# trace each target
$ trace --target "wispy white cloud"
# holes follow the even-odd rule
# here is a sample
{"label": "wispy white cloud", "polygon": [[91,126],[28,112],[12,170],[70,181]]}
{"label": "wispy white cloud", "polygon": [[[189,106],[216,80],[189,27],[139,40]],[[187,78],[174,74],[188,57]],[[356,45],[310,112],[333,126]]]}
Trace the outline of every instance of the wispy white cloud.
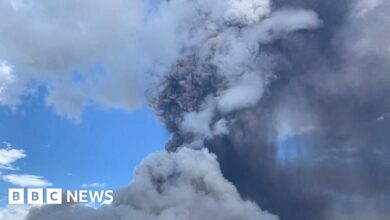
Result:
{"label": "wispy white cloud", "polygon": [[9,175],[5,175],[1,178],[5,181],[18,186],[23,187],[48,187],[53,185],[52,183],[44,179],[45,178],[41,176],[31,175],[24,175],[13,174]]}
{"label": "wispy white cloud", "polygon": [[[52,186],[52,183],[46,180],[41,176],[25,174],[13,174],[3,175],[0,171],[0,178],[4,181],[11,183],[11,184],[23,187],[45,187]],[[20,149],[13,149],[11,144],[7,142],[3,142],[6,148],[0,149],[0,169],[6,170],[10,170],[14,171],[19,169],[15,167],[14,168],[13,163],[18,160],[27,157],[27,155],[24,150]]]}
{"label": "wispy white cloud", "polygon": [[6,148],[2,149],[0,149],[0,169],[14,170],[16,169],[12,164],[16,161],[20,159],[24,158],[27,156],[24,151],[25,150],[17,149],[12,149],[10,144],[6,143]]}
{"label": "wispy white cloud", "polygon": [[386,112],[382,114],[378,117],[377,116],[377,121],[383,121],[389,118],[390,118],[390,112]]}
{"label": "wispy white cloud", "polygon": [[84,188],[102,188],[106,186],[106,183],[102,183],[94,182],[96,183],[86,184],[82,184],[81,187]]}

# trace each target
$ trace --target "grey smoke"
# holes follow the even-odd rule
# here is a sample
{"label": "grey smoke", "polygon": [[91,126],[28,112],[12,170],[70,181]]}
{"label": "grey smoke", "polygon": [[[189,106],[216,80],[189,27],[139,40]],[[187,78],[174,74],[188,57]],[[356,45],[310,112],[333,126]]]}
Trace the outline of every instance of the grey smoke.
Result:
{"label": "grey smoke", "polygon": [[[229,15],[207,40],[206,44],[190,51],[192,55],[178,62],[177,66],[165,77],[167,81],[163,83],[163,89],[157,98],[153,99],[152,103],[172,131],[178,130],[178,135],[191,136],[185,140],[186,147],[199,148],[203,147],[203,141],[213,137],[213,127],[215,123],[222,121],[229,124],[230,119],[224,117],[230,114],[245,109],[256,106],[261,99],[270,81],[274,78],[272,64],[266,63],[274,58],[272,54],[261,54],[261,44],[268,44],[293,32],[301,30],[309,30],[317,28],[322,24],[318,17],[313,11],[300,9],[283,8],[272,13],[254,23],[240,17],[241,24],[232,25],[230,11]],[[193,79],[197,78],[208,84],[207,80],[215,78],[221,82],[209,85],[208,89]],[[170,111],[174,111],[174,116],[166,116]],[[194,94],[202,96],[185,98]],[[189,104],[191,109],[185,109]],[[214,21],[216,26],[219,21]]]}
{"label": "grey smoke", "polygon": [[[317,13],[322,22],[304,19],[296,24],[305,24],[305,28],[320,27],[314,30],[285,33],[284,22],[269,22],[273,15],[263,20],[259,27],[267,27],[267,22],[278,24],[273,28],[264,28],[263,35],[255,35],[258,47],[248,47],[254,50],[245,50],[239,39],[251,36],[252,28],[241,23],[231,28],[239,30],[240,37],[229,41],[229,37],[219,36],[213,43],[227,39],[232,47],[224,46],[203,63],[199,65],[191,59],[184,59],[167,77],[157,107],[157,111],[174,134],[166,149],[173,151],[180,146],[199,146],[199,138],[205,141],[208,148],[217,154],[224,174],[238,189],[243,196],[254,200],[262,207],[287,220],[302,219],[387,219],[389,215],[386,205],[390,196],[389,179],[390,164],[388,158],[388,132],[390,124],[388,119],[390,79],[389,74],[389,31],[388,27],[390,7],[387,1],[281,1],[273,1],[274,19],[279,11],[285,12],[292,8],[312,9],[304,17],[316,18],[312,11]],[[216,109],[213,116],[202,118],[209,127],[222,118],[226,120],[229,132],[222,136],[203,137],[186,129],[180,129],[180,124],[197,111],[201,116],[206,109],[205,105]],[[237,89],[237,99],[232,98],[224,108],[218,108],[218,104],[209,101],[211,97],[219,97],[237,86],[253,71],[260,80],[243,84],[250,89],[251,83],[261,82],[254,92],[259,98],[251,98],[244,88]],[[202,78],[206,86],[213,78],[223,78],[210,87],[203,86],[195,80],[205,73],[210,76]],[[200,72],[188,71],[194,66],[199,66]],[[255,104],[243,105],[248,97]],[[185,71],[192,77],[181,78]],[[287,27],[301,27],[293,25]]]}
{"label": "grey smoke", "polygon": [[27,217],[28,220],[111,220],[131,220],[135,219],[150,220],[178,220],[187,219],[200,220],[205,219],[228,220],[242,219],[255,220],[277,220],[277,217],[265,211],[260,210],[256,204],[242,199],[233,185],[224,178],[221,172],[215,155],[210,153],[205,149],[199,151],[187,149],[183,149],[174,153],[162,152],[153,154],[143,161],[135,172],[134,180],[129,186],[116,191],[114,204],[96,209],[78,205],[49,206],[32,209]]}
{"label": "grey smoke", "polygon": [[[150,157],[137,170],[133,184],[117,191],[118,200],[112,205],[97,210],[76,206],[43,207],[32,211],[27,220],[82,219],[273,219],[277,216],[282,220],[312,220],[389,219],[388,206],[390,194],[389,132],[390,124],[387,115],[390,110],[389,43],[390,32],[388,28],[390,7],[388,2],[383,0],[325,0],[250,0],[208,1],[171,0],[160,2],[150,13],[143,30],[136,31],[142,43],[134,50],[157,52],[156,56],[145,54],[149,61],[136,69],[153,73],[154,84],[148,92],[151,105],[172,134],[172,138],[166,146],[167,151]],[[88,92],[84,95],[95,97],[95,93]],[[2,85],[12,81],[7,78]],[[258,206],[274,215],[260,210]]]}

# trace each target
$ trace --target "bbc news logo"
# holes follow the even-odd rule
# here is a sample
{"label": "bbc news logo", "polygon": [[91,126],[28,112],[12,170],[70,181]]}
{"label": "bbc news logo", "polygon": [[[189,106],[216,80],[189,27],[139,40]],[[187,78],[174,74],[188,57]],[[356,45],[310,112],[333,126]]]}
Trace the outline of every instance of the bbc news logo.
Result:
{"label": "bbc news logo", "polygon": [[49,188],[45,189],[39,188],[31,188],[27,189],[21,188],[10,188],[8,191],[8,203],[11,205],[21,205],[25,204],[32,205],[59,205],[65,202],[68,204],[71,203],[91,203],[108,204],[112,203],[114,199],[113,194],[113,190],[102,190],[98,191],[86,190],[64,190],[57,188]]}

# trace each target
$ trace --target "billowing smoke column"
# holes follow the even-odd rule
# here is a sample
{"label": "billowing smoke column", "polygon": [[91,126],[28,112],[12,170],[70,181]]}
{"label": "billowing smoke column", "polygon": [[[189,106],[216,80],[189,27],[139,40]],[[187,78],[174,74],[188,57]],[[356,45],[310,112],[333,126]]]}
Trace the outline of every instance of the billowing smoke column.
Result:
{"label": "billowing smoke column", "polygon": [[217,155],[225,177],[233,183],[244,197],[256,201],[260,206],[286,220],[307,219],[389,219],[390,212],[386,206],[390,201],[390,164],[388,158],[389,103],[390,77],[389,72],[390,44],[388,39],[390,32],[381,22],[388,24],[389,3],[382,1],[273,1],[273,11],[255,23],[250,17],[238,16],[240,9],[225,16],[226,26],[207,41],[212,51],[205,52],[201,49],[193,55],[182,59],[165,78],[162,91],[154,103],[158,112],[174,135],[166,148],[171,151],[184,146],[197,147],[206,146]]}
{"label": "billowing smoke column", "polygon": [[242,219],[255,220],[278,220],[276,216],[260,210],[255,203],[242,200],[235,187],[224,178],[221,172],[215,156],[206,150],[198,151],[184,149],[174,153],[164,152],[153,154],[142,163],[136,171],[134,181],[130,186],[116,191],[115,201],[112,205],[103,207],[97,210],[81,206],[47,206],[40,209],[33,209],[26,218],[32,220],[143,220],[178,220],[187,219],[200,220],[205,219],[228,220]]}
{"label": "billowing smoke column", "polygon": [[322,23],[313,11],[298,9],[284,8],[271,13],[270,1],[231,1],[231,6],[222,17],[222,21],[207,21],[205,25],[209,23],[209,37],[204,40],[204,44],[197,48],[188,48],[189,55],[182,58],[167,76],[157,97],[152,103],[167,125],[168,129],[174,132],[174,136],[167,150],[181,146],[196,148],[202,148],[204,141],[220,135],[229,133],[228,125],[234,122],[234,113],[256,106],[263,96],[267,87],[276,76],[273,72],[275,66],[274,62],[276,58],[273,54],[262,52],[262,47],[282,38],[295,31],[315,29]]}
{"label": "billowing smoke column", "polygon": [[304,0],[226,0],[208,1],[173,0],[161,2],[151,13],[149,24],[164,24],[170,27],[175,35],[175,53],[170,57],[172,62],[155,60],[156,79],[154,86],[148,92],[151,104],[173,135],[165,152],[152,155],[136,171],[134,182],[127,187],[117,191],[117,199],[114,204],[97,210],[76,206],[45,207],[31,211],[27,220],[152,219],[265,219],[300,220],[389,219],[390,187],[389,138],[390,118],[389,31],[388,27],[390,7],[389,2],[378,0],[330,1]]}

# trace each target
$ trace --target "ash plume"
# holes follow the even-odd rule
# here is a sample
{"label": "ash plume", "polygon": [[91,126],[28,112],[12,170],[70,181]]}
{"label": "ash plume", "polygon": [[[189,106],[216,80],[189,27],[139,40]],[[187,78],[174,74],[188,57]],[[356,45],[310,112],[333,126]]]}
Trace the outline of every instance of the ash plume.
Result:
{"label": "ash plume", "polygon": [[[164,88],[156,101],[157,112],[174,134],[166,149],[171,151],[186,146],[198,148],[204,145],[217,155],[225,177],[233,183],[244,197],[254,200],[262,207],[287,220],[302,219],[389,219],[389,211],[384,208],[388,202],[390,165],[387,158],[389,153],[387,132],[389,128],[389,43],[388,38],[390,31],[382,23],[388,24],[389,3],[384,1],[273,1],[273,10],[256,28],[258,38],[252,38],[252,23],[231,23],[212,40],[213,51],[200,64],[185,58],[168,74],[162,84]],[[196,78],[200,76],[207,80],[221,78],[217,84],[198,84]],[[176,73],[190,68],[212,65],[201,72]],[[214,126],[223,123],[223,132],[213,132]],[[179,79],[180,75],[186,75],[185,79]],[[194,53],[202,56],[203,51]],[[191,97],[193,93],[201,95]],[[283,21],[285,15],[288,19]]]}
{"label": "ash plume", "polygon": [[248,201],[242,200],[234,186],[223,177],[215,156],[206,150],[197,151],[189,149],[183,149],[174,153],[162,152],[151,155],[141,163],[135,172],[135,177],[130,186],[117,190],[114,203],[96,210],[88,207],[75,205],[49,206],[32,209],[27,217],[28,220],[111,220],[139,219],[146,220],[175,220],[188,219],[199,220],[206,219],[229,220],[241,219],[256,220],[277,220],[277,217],[259,209],[255,203]]}
{"label": "ash plume", "polygon": [[44,207],[30,211],[28,220],[78,219],[83,220],[98,219],[250,219],[312,220],[389,219],[388,203],[390,196],[389,130],[390,126],[389,73],[390,43],[389,18],[390,4],[383,0],[328,0],[227,0],[206,1],[202,0],[171,0],[161,2],[150,14],[140,35],[161,32],[161,45],[170,45],[169,51],[160,56],[151,56],[145,71],[153,70],[153,85],[148,91],[150,104],[172,134],[172,138],[166,146],[167,151],[151,156],[138,168],[133,182],[128,187],[117,190],[117,199],[114,204],[97,210],[76,206]]}

